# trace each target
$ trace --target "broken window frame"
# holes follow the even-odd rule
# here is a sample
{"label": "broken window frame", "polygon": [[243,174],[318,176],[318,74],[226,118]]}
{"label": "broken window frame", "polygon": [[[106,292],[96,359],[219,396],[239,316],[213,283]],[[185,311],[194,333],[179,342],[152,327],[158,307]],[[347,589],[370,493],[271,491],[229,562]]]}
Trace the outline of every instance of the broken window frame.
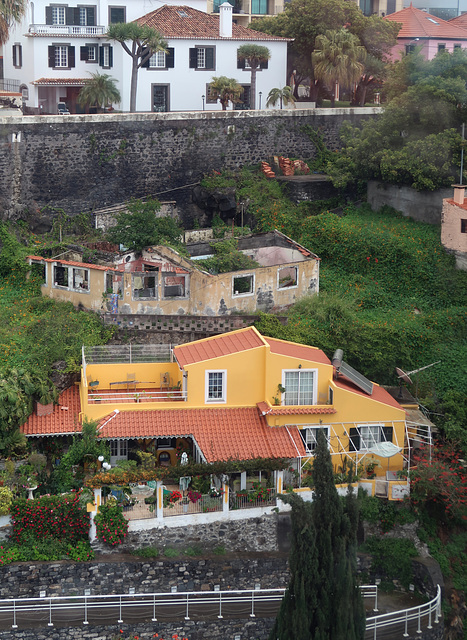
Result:
{"label": "broken window frame", "polygon": [[117,272],[107,271],[105,274],[105,295],[109,296],[112,295],[117,294],[119,299],[122,300],[123,298],[123,272]]}
{"label": "broken window frame", "polygon": [[[188,297],[188,274],[182,274],[171,272],[161,272],[162,298],[170,300],[173,299],[184,299]],[[173,287],[182,286],[176,284],[170,285],[166,285],[166,278],[183,278],[183,295],[167,295],[166,287]]]}
{"label": "broken window frame", "polygon": [[[255,291],[255,274],[251,273],[250,274],[234,275],[232,277],[232,297],[239,297],[250,296],[254,295]],[[236,292],[235,285],[235,279],[246,279],[251,278],[251,284],[250,291],[244,292]]]}
{"label": "broken window frame", "polygon": [[[133,300],[158,300],[159,272],[158,270],[150,270],[152,271],[132,272],[131,288]],[[137,289],[135,287],[135,281],[138,277],[141,279],[144,286]],[[152,290],[155,295],[140,295],[135,292],[140,291],[147,292]],[[154,279],[154,286],[150,286],[150,279]]]}
{"label": "broken window frame", "polygon": [[32,260],[30,263],[31,269],[31,274],[32,276],[34,271],[36,275],[38,275],[42,280],[40,287],[48,285],[48,271],[47,264],[41,261],[36,261]]}
{"label": "broken window frame", "polygon": [[[72,267],[71,274],[72,279],[71,284],[72,284],[71,289],[74,291],[81,293],[90,293],[90,270],[85,268],[79,267]],[[83,277],[83,286],[76,283],[77,278]],[[82,272],[82,275],[78,273],[78,272]]]}
{"label": "broken window frame", "polygon": [[[53,264],[53,284],[54,288],[69,289],[69,281],[70,271],[68,266],[65,266],[59,263]],[[58,271],[63,272],[64,275],[63,278],[58,278]],[[64,282],[59,282],[60,279]]]}
{"label": "broken window frame", "polygon": [[[277,269],[277,290],[286,290],[298,287],[298,266],[285,266]],[[295,270],[295,277],[294,284],[286,285],[288,284],[281,284],[281,280],[286,282],[287,278],[283,275],[281,279],[281,272],[291,270]]]}

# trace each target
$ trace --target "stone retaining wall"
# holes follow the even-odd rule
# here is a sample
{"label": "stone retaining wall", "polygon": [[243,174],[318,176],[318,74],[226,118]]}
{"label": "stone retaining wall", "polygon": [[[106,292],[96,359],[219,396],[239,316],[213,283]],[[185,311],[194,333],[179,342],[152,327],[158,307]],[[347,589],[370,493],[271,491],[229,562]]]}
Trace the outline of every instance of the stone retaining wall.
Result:
{"label": "stone retaining wall", "polygon": [[164,200],[173,199],[181,209],[184,227],[191,229],[195,212],[191,207],[191,188],[205,173],[226,168],[236,168],[278,155],[311,158],[317,153],[314,144],[303,127],[309,125],[320,132],[325,143],[332,149],[340,147],[339,130],[346,119],[354,124],[379,114],[379,108],[352,109],[336,109],[162,113],[53,116],[35,116],[0,118],[0,208],[4,219],[26,218],[32,223],[39,222],[45,205],[62,209],[69,215],[100,209],[124,202],[131,198],[155,195]]}

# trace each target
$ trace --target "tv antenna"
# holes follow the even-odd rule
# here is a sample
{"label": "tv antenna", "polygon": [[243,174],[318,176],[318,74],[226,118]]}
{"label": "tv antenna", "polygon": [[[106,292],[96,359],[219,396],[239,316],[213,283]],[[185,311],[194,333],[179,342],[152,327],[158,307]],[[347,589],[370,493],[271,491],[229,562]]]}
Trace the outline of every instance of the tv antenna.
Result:
{"label": "tv antenna", "polygon": [[397,366],[395,370],[398,376],[399,382],[399,391],[398,398],[402,400],[402,382],[406,382],[408,384],[414,384],[410,376],[419,372],[423,370],[438,364],[442,361],[438,361],[433,363],[432,363],[414,370],[406,372]]}

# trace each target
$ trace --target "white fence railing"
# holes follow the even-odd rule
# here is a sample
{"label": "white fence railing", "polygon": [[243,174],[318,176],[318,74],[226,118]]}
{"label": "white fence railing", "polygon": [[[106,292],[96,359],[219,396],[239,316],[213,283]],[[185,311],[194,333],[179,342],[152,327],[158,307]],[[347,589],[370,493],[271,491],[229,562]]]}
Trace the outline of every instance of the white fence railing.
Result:
{"label": "white fence railing", "polygon": [[92,364],[138,363],[163,362],[173,362],[173,356],[172,347],[175,345],[167,344],[134,344],[130,343],[126,345],[86,346],[82,346],[83,363]]}
{"label": "white fence railing", "polygon": [[29,34],[52,35],[90,35],[88,36],[103,35],[106,31],[106,27],[102,26],[57,25],[31,24],[29,27]]}
{"label": "white fence railing", "polygon": [[[286,589],[257,589],[252,590],[217,590],[206,592],[139,593],[53,597],[6,599],[0,600],[0,619],[2,627],[10,623],[13,629],[35,621],[52,627],[55,623],[71,625],[80,623],[86,625],[92,623],[101,624],[105,616],[106,624],[123,623],[125,619],[157,621],[159,615],[165,618],[190,620],[192,616],[199,619],[216,617],[220,619],[233,613],[240,617],[275,616]],[[409,636],[409,624],[414,623],[418,634],[423,632],[422,626],[430,629],[439,622],[441,615],[441,590],[438,584],[437,595],[431,601],[422,605],[369,618],[366,621],[366,633],[373,631],[374,640],[378,639],[378,631],[399,625],[402,637]],[[365,585],[360,588],[363,597],[375,597],[374,611],[377,611],[377,586]]]}
{"label": "white fence railing", "polygon": [[[176,389],[164,391],[149,391],[136,389],[136,391],[128,392],[93,392],[88,394],[88,404],[95,404],[105,403],[109,404],[136,403],[160,402],[163,401],[171,402],[182,401],[186,401],[188,392]],[[125,381],[119,384],[126,384]]]}

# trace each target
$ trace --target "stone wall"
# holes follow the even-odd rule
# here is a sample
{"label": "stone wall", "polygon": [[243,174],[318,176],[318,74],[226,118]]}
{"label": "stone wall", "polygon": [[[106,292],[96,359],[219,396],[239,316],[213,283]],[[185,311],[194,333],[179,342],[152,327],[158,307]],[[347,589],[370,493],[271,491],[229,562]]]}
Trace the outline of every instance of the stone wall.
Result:
{"label": "stone wall", "polygon": [[154,114],[125,114],[54,116],[36,116],[0,118],[0,207],[4,218],[37,220],[43,207],[63,208],[69,215],[111,206],[134,197],[157,195],[163,200],[174,199],[182,209],[184,227],[192,227],[191,188],[204,174],[214,169],[235,168],[277,155],[311,158],[316,154],[314,144],[302,128],[308,124],[319,132],[330,149],[339,147],[339,129],[346,119],[355,124],[380,112],[378,108],[358,109],[340,109],[204,112]]}
{"label": "stone wall", "polygon": [[401,186],[375,181],[369,181],[367,188],[367,199],[369,203],[374,210],[378,210],[384,205],[390,206],[399,211],[406,217],[410,217],[419,222],[424,222],[432,224],[440,224],[443,204],[443,199],[452,197],[452,189],[448,188],[431,192],[429,191],[420,192],[407,186]]}

